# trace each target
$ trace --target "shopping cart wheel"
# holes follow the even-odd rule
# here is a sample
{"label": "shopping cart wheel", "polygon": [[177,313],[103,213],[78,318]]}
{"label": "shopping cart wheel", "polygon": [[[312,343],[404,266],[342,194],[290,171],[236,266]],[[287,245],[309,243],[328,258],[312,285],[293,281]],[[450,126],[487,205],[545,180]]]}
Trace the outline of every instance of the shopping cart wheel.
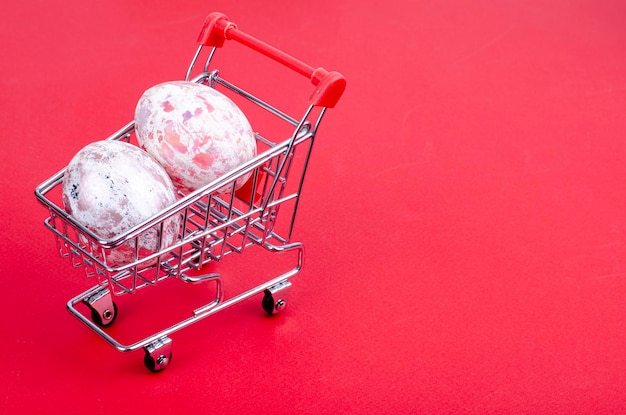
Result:
{"label": "shopping cart wheel", "polygon": [[162,371],[168,366],[171,361],[172,357],[171,351],[168,356],[162,355],[156,358],[147,353],[144,357],[144,365],[152,372],[157,373]]}
{"label": "shopping cart wheel", "polygon": [[91,311],[91,317],[92,321],[101,327],[105,327],[111,325],[115,320],[117,316],[117,306],[112,299],[111,292],[105,288],[101,288],[93,293],[83,300],[83,302]]}
{"label": "shopping cart wheel", "polygon": [[91,316],[93,322],[102,327],[106,327],[112,324],[115,320],[117,316],[118,311],[116,303],[112,301],[112,307],[108,308],[101,312],[92,307],[91,312]]}
{"label": "shopping cart wheel", "polygon": [[163,337],[144,347],[145,354],[144,359],[144,364],[149,371],[156,373],[163,371],[168,366],[172,358],[171,343],[171,339],[167,337]]}
{"label": "shopping cart wheel", "polygon": [[269,315],[273,315],[278,313],[286,307],[289,290],[292,284],[288,281],[284,281],[269,288],[264,291],[264,296],[262,302],[262,307]]}

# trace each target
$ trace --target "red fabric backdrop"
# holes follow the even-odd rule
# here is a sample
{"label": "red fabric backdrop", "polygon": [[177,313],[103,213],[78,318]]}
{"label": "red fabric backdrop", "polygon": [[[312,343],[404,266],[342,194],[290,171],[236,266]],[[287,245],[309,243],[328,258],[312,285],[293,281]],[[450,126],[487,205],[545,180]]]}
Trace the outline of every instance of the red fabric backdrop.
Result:
{"label": "red fabric backdrop", "polygon": [[[626,186],[626,116],[626,7],[621,1],[394,1],[249,2],[45,1],[27,0],[0,4],[0,92],[0,178],[3,196],[0,205],[1,350],[0,413],[203,413],[370,414],[391,413],[623,413],[626,409]],[[131,119],[138,96],[153,83],[183,77],[205,15],[221,10],[244,30],[314,65],[344,72],[349,84],[344,97],[322,122],[293,238],[306,244],[306,268],[295,278],[288,308],[275,318],[265,317],[256,297],[173,335],[174,360],[167,370],[157,376],[144,370],[141,353],[120,354],[66,312],[65,301],[91,286],[82,273],[57,256],[55,242],[42,223],[46,213],[33,196],[34,187],[62,167],[84,144],[104,138]],[[188,310],[203,288],[170,284],[120,301],[119,330],[139,331]],[[235,287],[255,264],[254,254],[225,263]],[[272,90],[275,84],[252,72],[249,85]],[[234,71],[249,70],[244,60]]]}

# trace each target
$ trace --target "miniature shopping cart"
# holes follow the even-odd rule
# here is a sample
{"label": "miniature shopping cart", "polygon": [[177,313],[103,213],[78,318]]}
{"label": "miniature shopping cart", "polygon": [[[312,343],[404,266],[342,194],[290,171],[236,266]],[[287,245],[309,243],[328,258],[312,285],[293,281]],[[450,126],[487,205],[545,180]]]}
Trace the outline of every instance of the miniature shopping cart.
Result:
{"label": "miniature shopping cart", "polygon": [[[221,310],[258,294],[262,294],[262,306],[269,315],[279,312],[285,307],[291,279],[302,269],[304,255],[302,243],[291,241],[295,217],[315,136],[326,109],[334,107],[345,89],[345,79],[340,73],[312,67],[243,32],[223,14],[213,12],[206,19],[198,39],[199,46],[188,68],[185,79],[214,88],[248,103],[269,118],[287,126],[289,133],[277,140],[265,135],[263,131],[256,132],[258,156],[194,192],[186,194],[180,192],[175,203],[129,230],[110,239],[102,239],[72,218],[63,208],[61,196],[64,168],[41,184],[35,190],[36,198],[50,211],[44,225],[55,235],[60,255],[69,260],[74,267],[81,267],[97,285],[68,301],[67,306],[71,313],[119,351],[125,352],[143,349],[145,353],[144,362],[149,371],[158,372],[166,368],[171,360],[171,334]],[[116,318],[118,309],[113,297],[136,292],[142,288],[156,285],[166,279],[176,279],[191,283],[207,282],[215,285],[209,302],[194,309],[190,316],[141,340],[127,345],[115,339],[108,328]],[[227,79],[223,73],[210,67],[215,53],[227,40],[233,40],[309,78],[314,87],[303,116],[296,118],[282,111]],[[288,271],[272,275],[270,279],[225,299],[222,274],[197,272],[210,262],[217,263],[230,254],[242,254],[253,245],[261,247],[271,254],[288,252],[293,263]],[[173,218],[181,223],[176,242],[164,248],[159,239],[156,246],[161,248],[147,255],[135,248],[134,261],[119,266],[109,256],[121,245],[139,247],[139,237],[147,232],[163,235],[164,223]],[[106,139],[134,142],[134,120]],[[243,187],[235,189],[234,182],[245,175],[250,177]]]}

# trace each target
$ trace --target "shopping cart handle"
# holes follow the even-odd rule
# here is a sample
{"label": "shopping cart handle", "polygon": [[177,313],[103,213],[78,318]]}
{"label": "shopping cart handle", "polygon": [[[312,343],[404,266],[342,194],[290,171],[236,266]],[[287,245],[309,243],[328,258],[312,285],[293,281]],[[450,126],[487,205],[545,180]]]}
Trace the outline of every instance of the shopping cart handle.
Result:
{"label": "shopping cart handle", "polygon": [[218,12],[213,12],[207,16],[197,41],[201,46],[222,47],[226,40],[234,40],[278,62],[310,79],[315,88],[310,100],[310,105],[333,108],[341,97],[346,87],[346,79],[340,72],[328,71],[323,68],[314,68],[286,53],[238,29],[237,25],[230,21],[226,15]]}

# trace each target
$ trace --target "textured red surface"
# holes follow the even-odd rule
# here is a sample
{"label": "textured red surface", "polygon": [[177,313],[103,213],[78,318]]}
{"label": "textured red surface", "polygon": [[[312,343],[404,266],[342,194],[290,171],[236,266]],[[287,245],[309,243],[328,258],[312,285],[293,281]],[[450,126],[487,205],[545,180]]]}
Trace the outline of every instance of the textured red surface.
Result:
{"label": "textured red surface", "polygon": [[[621,1],[420,1],[377,2],[337,1],[211,2],[25,1],[0,4],[0,91],[0,175],[3,196],[0,205],[1,344],[0,413],[151,413],[406,413],[624,413],[626,409],[626,186],[626,116],[626,8]],[[120,354],[84,327],[63,308],[66,301],[92,284],[56,255],[53,238],[41,223],[46,213],[31,194],[36,185],[62,167],[84,144],[106,137],[130,119],[140,93],[153,84],[183,76],[205,16],[212,11],[222,11],[246,31],[312,64],[343,72],[349,83],[344,97],[324,120],[315,149],[294,236],[306,244],[306,265],[295,279],[289,307],[276,318],[264,317],[257,297],[173,335],[174,361],[166,371],[156,376],[143,369],[141,353]],[[148,329],[200,297],[194,288],[172,284],[122,301],[118,330]],[[226,265],[227,269],[249,271],[255,268],[253,255]],[[271,91],[274,85],[253,74],[249,84]],[[145,318],[133,324],[133,311]]]}

